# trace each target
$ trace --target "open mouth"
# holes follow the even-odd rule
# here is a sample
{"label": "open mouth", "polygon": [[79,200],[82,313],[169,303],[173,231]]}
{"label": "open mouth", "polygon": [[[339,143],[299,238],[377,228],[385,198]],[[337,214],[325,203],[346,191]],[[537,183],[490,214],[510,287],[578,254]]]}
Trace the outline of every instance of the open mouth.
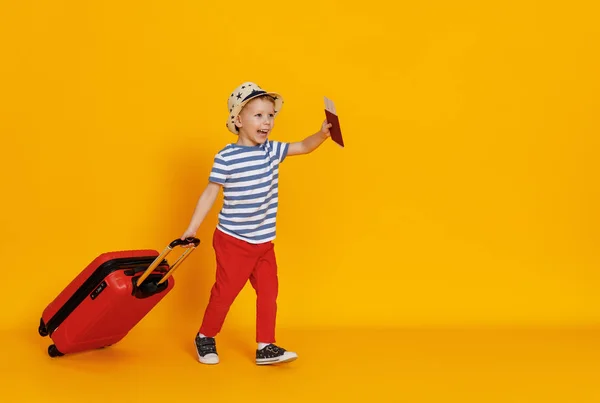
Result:
{"label": "open mouth", "polygon": [[269,131],[267,130],[258,130],[258,133],[261,134],[265,135],[268,134]]}

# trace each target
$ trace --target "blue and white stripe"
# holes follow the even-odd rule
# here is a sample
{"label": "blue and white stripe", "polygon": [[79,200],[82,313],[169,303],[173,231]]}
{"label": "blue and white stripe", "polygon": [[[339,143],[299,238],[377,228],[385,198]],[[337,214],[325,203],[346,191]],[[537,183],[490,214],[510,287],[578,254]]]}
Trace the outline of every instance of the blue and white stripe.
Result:
{"label": "blue and white stripe", "polygon": [[242,146],[234,144],[229,144],[215,156],[209,180],[222,185],[224,197],[223,205],[218,218],[218,228],[225,233],[248,242],[257,244],[274,240],[276,235],[276,220],[278,204],[278,191],[279,165],[287,155],[289,144],[275,141],[267,141],[259,146]]}

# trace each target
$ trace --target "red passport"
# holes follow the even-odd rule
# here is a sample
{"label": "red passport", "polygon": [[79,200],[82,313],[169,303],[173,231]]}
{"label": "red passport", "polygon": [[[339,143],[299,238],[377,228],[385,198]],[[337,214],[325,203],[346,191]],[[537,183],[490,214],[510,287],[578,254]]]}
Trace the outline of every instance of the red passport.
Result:
{"label": "red passport", "polygon": [[338,144],[342,147],[344,147],[344,144],[342,136],[341,129],[334,103],[329,99],[325,97],[325,110],[326,118],[328,123],[332,124],[332,127],[330,127],[330,133],[332,140]]}

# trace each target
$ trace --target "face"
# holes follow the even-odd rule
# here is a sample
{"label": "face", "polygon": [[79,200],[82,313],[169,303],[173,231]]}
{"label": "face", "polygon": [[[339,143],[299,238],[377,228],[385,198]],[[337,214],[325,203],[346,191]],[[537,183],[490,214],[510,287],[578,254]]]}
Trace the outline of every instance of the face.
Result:
{"label": "face", "polygon": [[236,126],[240,129],[238,133],[241,141],[247,145],[257,145],[265,142],[274,125],[275,110],[274,109],[274,103],[265,99],[257,98],[247,103],[238,117],[236,121]]}

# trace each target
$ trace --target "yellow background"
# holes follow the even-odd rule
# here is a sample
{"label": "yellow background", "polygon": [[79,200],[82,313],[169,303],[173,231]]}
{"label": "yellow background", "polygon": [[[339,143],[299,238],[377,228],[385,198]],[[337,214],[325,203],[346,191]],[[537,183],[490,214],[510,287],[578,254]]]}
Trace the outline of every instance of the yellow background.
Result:
{"label": "yellow background", "polygon": [[[323,95],[335,100],[347,146],[343,149],[329,141],[311,155],[289,158],[281,165],[277,250],[280,274],[279,323],[281,329],[349,326],[367,329],[420,326],[594,325],[600,320],[598,149],[600,72],[598,8],[595,2],[479,1],[364,2],[320,1],[291,2],[273,1],[0,1],[0,131],[2,137],[0,251],[3,259],[0,328],[35,330],[42,310],[73,277],[101,252],[143,248],[161,249],[184,232],[209,173],[214,153],[236,138],[226,130],[227,97],[238,84],[248,80],[282,94],[286,100],[271,139],[296,142],[318,130],[323,119]],[[200,323],[215,273],[211,239],[220,204],[220,197],[198,234],[203,243],[175,274],[176,288],[139,326],[138,338],[149,328],[159,337],[177,334],[188,344]],[[242,335],[252,344],[255,306],[252,290],[248,285],[232,308],[224,329],[249,329]]]}
{"label": "yellow background", "polygon": [[[577,330],[600,322],[598,141],[600,19],[596,2],[481,1],[260,1],[36,1],[0,0],[1,253],[0,330],[2,389],[10,401],[162,401],[177,394],[179,401],[286,401],[370,399],[380,401],[570,402],[599,401],[597,333]],[[317,131],[324,117],[323,95],[335,100],[346,143],[344,150],[329,141],[311,155],[289,158],[281,165],[277,250],[280,273],[278,333],[282,346],[298,351],[301,359],[278,371],[254,367],[254,295],[249,285],[233,305],[218,345],[223,362],[213,369],[197,364],[191,341],[200,324],[214,276],[214,255],[211,244],[220,198],[199,231],[202,244],[175,274],[176,288],[118,346],[51,361],[44,352],[50,341],[37,336],[37,323],[44,307],[98,254],[119,249],[162,248],[183,233],[208,177],[214,154],[235,137],[226,131],[227,96],[246,79],[283,95],[286,101],[271,138],[295,142]],[[506,327],[504,331],[405,330],[411,328]],[[509,330],[520,327],[576,327],[575,331]]]}
{"label": "yellow background", "polygon": [[[72,1],[32,2],[3,1],[0,11],[1,63],[2,202],[1,244],[5,270],[1,326],[32,325],[45,305],[81,269],[98,254],[110,250],[163,247],[183,232],[206,181],[215,152],[236,138],[225,129],[227,96],[240,82],[251,80],[286,97],[272,139],[295,142],[318,130],[323,119],[323,95],[335,100],[346,143],[345,150],[329,141],[311,155],[287,159],[281,167],[277,249],[281,277],[280,318],[281,325],[382,325],[559,323],[596,322],[600,317],[599,271],[598,152],[599,33],[596,9],[575,1],[568,7],[542,6],[534,2],[495,3],[429,1],[416,4],[317,2],[301,6],[268,1],[258,4],[179,1],[89,2]],[[198,325],[215,271],[211,240],[220,198],[199,231],[202,245],[176,275],[177,288],[148,322]],[[254,307],[249,287],[235,306],[227,323],[252,326]]]}

